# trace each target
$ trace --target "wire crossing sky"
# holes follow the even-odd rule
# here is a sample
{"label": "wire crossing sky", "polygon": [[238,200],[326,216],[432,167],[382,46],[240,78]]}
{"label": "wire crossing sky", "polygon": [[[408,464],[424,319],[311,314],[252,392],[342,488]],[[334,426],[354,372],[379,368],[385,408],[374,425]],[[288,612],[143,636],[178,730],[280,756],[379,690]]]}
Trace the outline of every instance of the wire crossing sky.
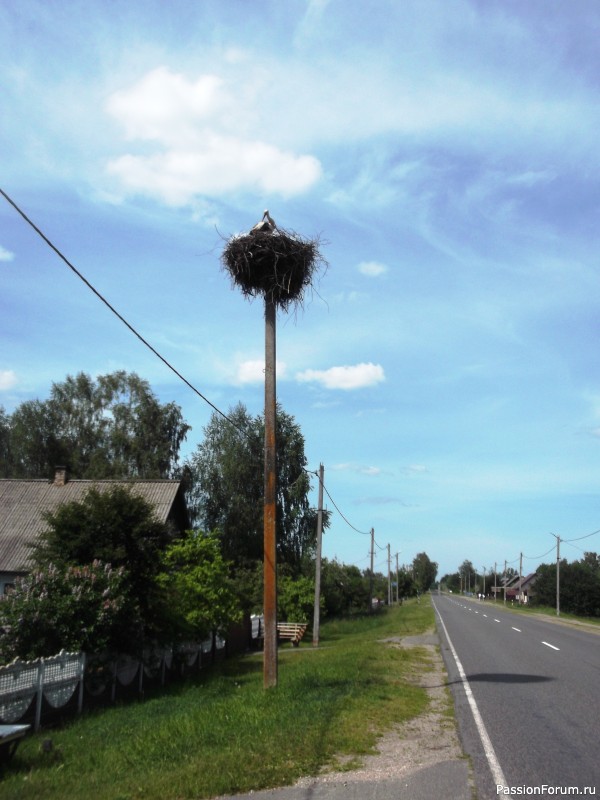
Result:
{"label": "wire crossing sky", "polygon": [[[329,267],[300,312],[278,316],[278,400],[303,428],[311,470],[324,463],[327,487],[350,525],[335,510],[322,553],[349,563],[364,563],[370,530],[407,563],[424,550],[444,574],[466,560],[486,566],[549,550],[549,531],[593,550],[600,517],[599,194],[600,7],[585,0],[451,0],[378,0],[367,9],[357,0],[293,0],[289,2],[133,2],[114,8],[96,0],[56,3],[24,0],[0,5],[0,157],[2,186],[56,247],[151,345],[225,415],[240,400],[253,415],[263,410],[263,303],[247,303],[232,287],[218,260],[228,236],[250,230],[267,207],[279,226],[321,240]],[[5,202],[0,207],[0,404],[9,412],[26,399],[48,397],[51,384],[81,370],[96,375],[124,368],[148,380],[161,401],[177,401],[192,427],[185,453],[193,451],[212,412],[171,370],[120,325]]]}

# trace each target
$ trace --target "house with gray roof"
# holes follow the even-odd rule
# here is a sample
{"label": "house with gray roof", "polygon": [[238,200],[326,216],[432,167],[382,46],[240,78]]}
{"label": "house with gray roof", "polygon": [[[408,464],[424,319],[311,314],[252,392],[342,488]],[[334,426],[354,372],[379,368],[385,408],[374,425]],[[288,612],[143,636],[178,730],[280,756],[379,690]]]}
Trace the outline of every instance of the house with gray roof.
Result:
{"label": "house with gray roof", "polygon": [[4,594],[6,587],[14,583],[15,577],[26,575],[31,569],[31,547],[46,528],[44,517],[45,512],[54,512],[62,504],[82,500],[90,487],[102,491],[117,485],[129,487],[133,493],[140,495],[154,507],[156,517],[160,522],[172,524],[174,531],[181,532],[190,527],[190,523],[181,481],[175,480],[91,480],[69,479],[65,468],[57,467],[53,481],[41,479],[0,479],[0,595]]}

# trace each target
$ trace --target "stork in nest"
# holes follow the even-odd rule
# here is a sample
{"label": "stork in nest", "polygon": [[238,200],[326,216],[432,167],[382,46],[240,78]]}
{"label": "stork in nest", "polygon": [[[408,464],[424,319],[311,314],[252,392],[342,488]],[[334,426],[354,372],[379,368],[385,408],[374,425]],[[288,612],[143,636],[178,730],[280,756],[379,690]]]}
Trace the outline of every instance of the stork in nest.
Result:
{"label": "stork in nest", "polygon": [[262,233],[272,233],[277,227],[275,222],[269,213],[268,209],[266,209],[263,215],[262,220],[253,227],[250,232],[251,234]]}

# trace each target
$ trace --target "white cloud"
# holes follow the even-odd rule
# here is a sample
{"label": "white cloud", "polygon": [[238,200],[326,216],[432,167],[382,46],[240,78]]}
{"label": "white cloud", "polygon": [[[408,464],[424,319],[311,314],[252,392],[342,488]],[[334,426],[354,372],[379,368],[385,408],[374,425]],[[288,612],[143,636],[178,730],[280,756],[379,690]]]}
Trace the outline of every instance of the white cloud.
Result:
{"label": "white cloud", "polygon": [[383,366],[371,363],[361,363],[353,366],[338,366],[325,370],[316,370],[308,369],[296,374],[298,382],[317,382],[329,389],[351,390],[375,385],[385,380]]}
{"label": "white cloud", "polygon": [[240,96],[236,96],[231,86],[216,75],[204,74],[194,82],[161,66],[150,72],[131,88],[112,94],[105,108],[123,126],[127,139],[156,143],[157,151],[139,153],[128,153],[108,162],[107,171],[118,178],[126,190],[155,197],[173,206],[186,205],[199,196],[211,196],[242,190],[255,190],[289,196],[305,192],[320,179],[322,170],[319,161],[311,155],[297,155],[248,133],[243,84],[236,88]]}
{"label": "white cloud", "polygon": [[[254,360],[248,360],[238,363],[234,383],[237,385],[260,383],[264,382],[264,359],[258,359]],[[285,376],[286,366],[284,362],[276,361],[277,378],[282,378]]]}
{"label": "white cloud", "polygon": [[424,465],[418,464],[411,464],[403,469],[403,473],[409,475],[414,475],[426,473],[428,470]]}
{"label": "white cloud", "polygon": [[350,471],[365,475],[374,476],[382,474],[382,470],[378,467],[360,465],[351,462],[347,463],[343,463],[334,465],[330,468],[336,471]]}
{"label": "white cloud", "polygon": [[7,261],[5,262],[12,261],[14,258],[14,253],[11,252],[6,249],[0,245],[0,261]]}
{"label": "white cloud", "polygon": [[12,388],[16,385],[17,381],[16,373],[12,370],[0,370],[0,391],[5,391]]}
{"label": "white cloud", "polygon": [[387,272],[388,268],[386,265],[376,261],[368,261],[366,262],[361,262],[358,266],[358,270],[363,274],[370,277],[377,277]]}

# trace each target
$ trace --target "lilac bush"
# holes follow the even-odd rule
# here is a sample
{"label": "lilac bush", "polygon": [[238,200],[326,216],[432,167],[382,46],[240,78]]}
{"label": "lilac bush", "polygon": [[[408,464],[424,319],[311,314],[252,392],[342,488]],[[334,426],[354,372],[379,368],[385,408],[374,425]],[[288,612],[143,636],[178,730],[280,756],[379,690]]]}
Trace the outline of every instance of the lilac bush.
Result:
{"label": "lilac bush", "polygon": [[139,647],[142,626],[139,612],[129,592],[126,572],[123,567],[115,568],[96,559],[91,565],[59,567],[51,564],[17,580],[13,589],[0,600],[0,663],[7,664],[15,658],[28,659],[54,655],[62,649],[92,653],[107,652],[130,652]]}

